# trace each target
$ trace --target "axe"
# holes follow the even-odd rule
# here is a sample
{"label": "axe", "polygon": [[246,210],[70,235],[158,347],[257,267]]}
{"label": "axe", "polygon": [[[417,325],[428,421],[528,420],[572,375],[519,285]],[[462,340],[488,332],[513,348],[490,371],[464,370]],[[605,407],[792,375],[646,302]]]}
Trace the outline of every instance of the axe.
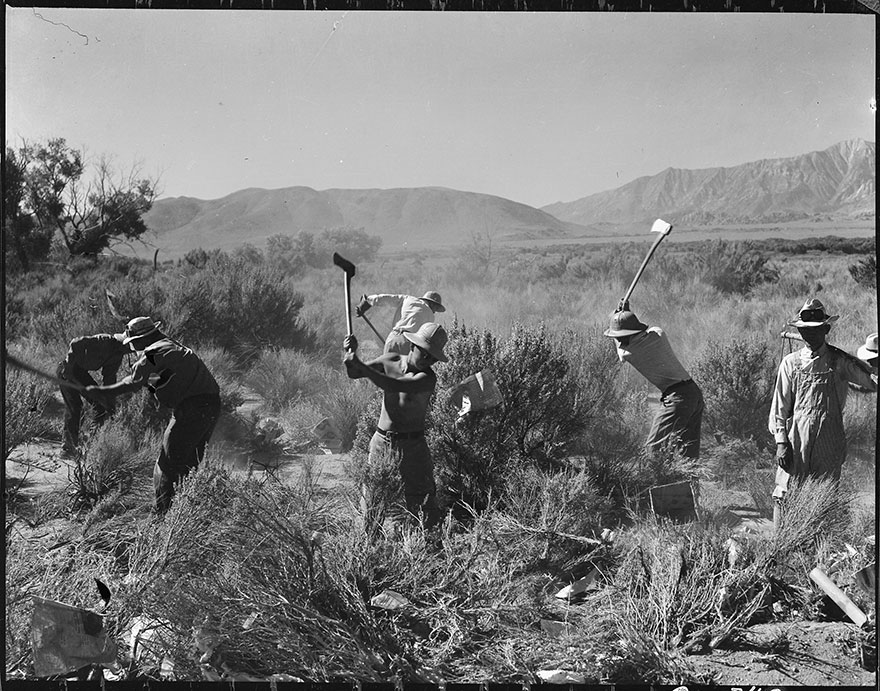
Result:
{"label": "axe", "polygon": [[667,222],[659,218],[654,221],[650,232],[660,233],[642,263],[620,304],[621,308],[629,299],[637,283],[653,254],[661,242],[669,233],[673,226]]}
{"label": "axe", "polygon": [[351,262],[345,259],[335,251],[332,258],[333,263],[344,271],[345,277],[345,295],[346,313],[347,335],[353,335],[351,315],[350,296],[350,285],[351,279],[355,274],[355,265]]}
{"label": "axe", "polygon": [[86,388],[79,384],[62,379],[52,375],[9,354],[4,349],[4,359],[8,364],[50,381],[59,386],[75,390],[84,393]]}

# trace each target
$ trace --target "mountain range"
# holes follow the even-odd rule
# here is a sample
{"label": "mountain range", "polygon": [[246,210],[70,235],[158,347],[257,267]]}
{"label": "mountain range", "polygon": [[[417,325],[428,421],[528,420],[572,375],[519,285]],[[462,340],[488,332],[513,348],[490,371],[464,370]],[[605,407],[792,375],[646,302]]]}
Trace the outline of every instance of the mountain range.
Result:
{"label": "mountain range", "polygon": [[330,189],[321,191],[301,186],[278,189],[243,189],[216,200],[177,197],[157,200],[144,218],[153,243],[167,256],[177,257],[196,247],[229,249],[246,242],[259,246],[271,235],[339,228],[360,229],[383,238],[383,249],[406,245],[420,248],[459,245],[487,235],[494,240],[550,240],[622,233],[661,217],[679,226],[743,225],[804,220],[874,219],[875,209],[875,143],[851,139],[820,151],[789,158],[762,160],[731,167],[694,170],[669,168],[655,175],[641,177],[618,188],[567,202],[558,202],[539,209],[501,197],[439,187],[380,189]]}
{"label": "mountain range", "polygon": [[789,158],[767,159],[734,166],[694,170],[669,168],[655,175],[641,177],[616,189],[587,196],[571,202],[559,202],[541,208],[561,220],[584,225],[602,223],[648,223],[659,216],[678,225],[701,226],[720,224],[757,224],[804,220],[812,218],[870,218],[874,216],[876,196],[875,143],[858,139],[845,141],[823,150]]}

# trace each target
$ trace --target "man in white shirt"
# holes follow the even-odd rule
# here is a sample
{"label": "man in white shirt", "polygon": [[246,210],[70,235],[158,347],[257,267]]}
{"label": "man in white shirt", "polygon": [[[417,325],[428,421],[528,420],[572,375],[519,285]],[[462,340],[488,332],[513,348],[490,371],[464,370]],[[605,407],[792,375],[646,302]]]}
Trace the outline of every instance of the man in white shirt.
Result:
{"label": "man in white shirt", "polygon": [[670,444],[676,445],[684,456],[695,459],[699,457],[701,424],[704,407],[703,393],[679,361],[672,349],[667,336],[659,327],[649,327],[640,321],[631,310],[627,300],[612,316],[610,328],[603,333],[615,339],[619,361],[629,363],[644,377],[661,391],[661,407],[654,419],[646,443],[648,450],[654,452]]}
{"label": "man in white shirt", "polygon": [[786,356],[779,365],[769,416],[769,430],[774,436],[777,446],[776,458],[778,466],[773,496],[776,501],[774,520],[779,522],[779,503],[785,495],[790,477],[830,477],[838,481],[846,454],[846,443],[843,414],[849,388],[865,392],[876,392],[877,386],[868,366],[857,358],[827,343],[826,336],[838,316],[828,316],[822,303],[814,298],[806,302],[790,325],[796,327],[805,344],[803,348]]}
{"label": "man in white shirt", "polygon": [[362,316],[370,308],[376,306],[392,306],[399,311],[400,315],[385,341],[383,353],[393,352],[405,356],[410,352],[411,346],[410,341],[403,334],[408,333],[416,333],[422,325],[434,322],[434,314],[445,311],[440,294],[434,291],[428,291],[420,298],[415,296],[395,294],[385,294],[363,295],[356,309],[357,316]]}

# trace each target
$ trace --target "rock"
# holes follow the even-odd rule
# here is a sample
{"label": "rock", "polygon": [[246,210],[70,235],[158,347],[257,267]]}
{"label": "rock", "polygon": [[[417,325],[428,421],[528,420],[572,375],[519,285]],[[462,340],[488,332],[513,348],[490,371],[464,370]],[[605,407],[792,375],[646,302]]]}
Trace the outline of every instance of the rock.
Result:
{"label": "rock", "polygon": [[596,569],[592,569],[587,575],[562,589],[556,593],[555,597],[561,599],[570,599],[587,591],[596,581],[598,573]]}
{"label": "rock", "polygon": [[557,669],[553,670],[541,670],[536,672],[536,675],[543,683],[566,684],[572,683],[581,684],[586,683],[586,678],[582,674],[566,670]]}
{"label": "rock", "polygon": [[370,599],[370,605],[388,610],[400,610],[412,604],[409,600],[397,592],[389,590],[386,590]]}

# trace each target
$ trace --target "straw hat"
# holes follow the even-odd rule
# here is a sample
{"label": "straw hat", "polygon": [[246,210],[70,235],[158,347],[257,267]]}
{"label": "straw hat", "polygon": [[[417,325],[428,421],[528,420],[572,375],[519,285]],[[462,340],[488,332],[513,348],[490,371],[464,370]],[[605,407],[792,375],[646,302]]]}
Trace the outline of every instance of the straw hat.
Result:
{"label": "straw hat", "polygon": [[434,312],[444,312],[445,308],[442,304],[440,293],[433,291],[428,291],[420,298],[423,300],[429,302],[430,306]]}
{"label": "straw hat", "polygon": [[825,324],[831,324],[835,322],[839,319],[839,315],[828,316],[822,303],[817,298],[812,298],[807,300],[799,312],[796,319],[787,324],[797,327],[816,327]]}
{"label": "straw hat", "polygon": [[430,354],[437,360],[441,362],[448,362],[448,359],[443,352],[443,349],[449,339],[445,330],[440,324],[429,322],[422,325],[416,333],[406,332],[403,333],[404,337],[412,343],[426,351]]}
{"label": "straw hat", "polygon": [[154,322],[150,317],[136,317],[128,322],[124,334],[114,334],[117,338],[121,335],[125,337],[122,340],[123,344],[127,344],[133,341],[155,333],[161,325],[161,321]]}
{"label": "straw hat", "polygon": [[868,361],[867,360],[878,358],[878,333],[873,333],[866,338],[866,343],[857,350],[857,357],[862,360]]}
{"label": "straw hat", "polygon": [[612,315],[609,329],[603,333],[607,336],[617,338],[634,335],[648,329],[647,325],[640,322],[634,313],[628,310],[625,310],[616,312]]}

